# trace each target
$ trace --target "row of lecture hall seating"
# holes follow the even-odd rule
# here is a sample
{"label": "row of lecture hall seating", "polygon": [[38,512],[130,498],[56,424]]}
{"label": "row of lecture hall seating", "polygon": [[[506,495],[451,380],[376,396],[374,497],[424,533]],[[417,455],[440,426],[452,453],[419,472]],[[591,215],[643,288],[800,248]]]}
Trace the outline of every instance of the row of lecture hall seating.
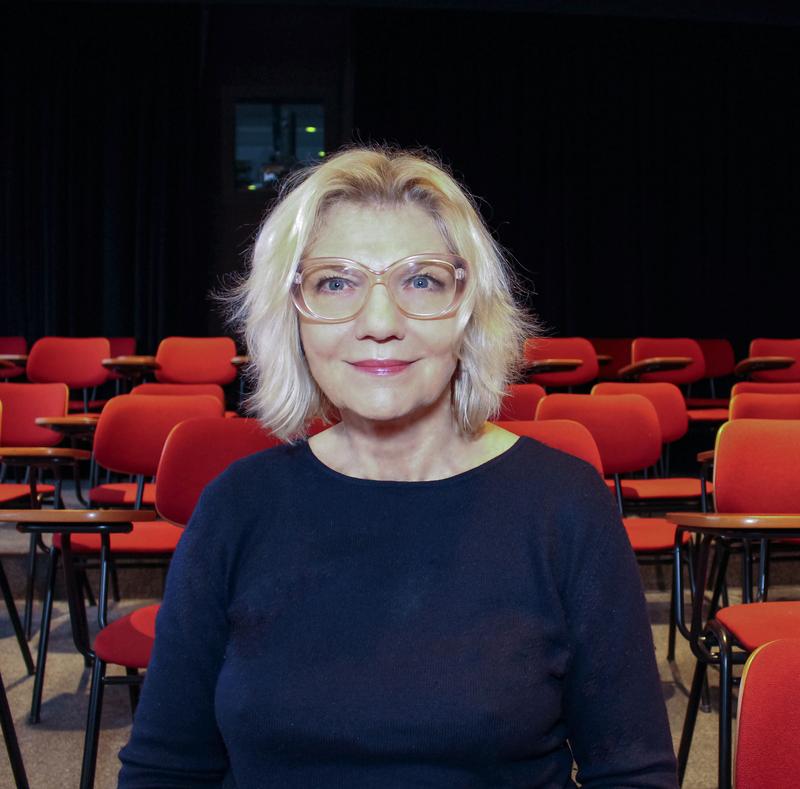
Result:
{"label": "row of lecture hall seating", "polygon": [[[672,568],[672,598],[668,660],[673,660],[677,633],[688,639],[697,664],[679,752],[682,778],[709,665],[720,670],[719,786],[730,786],[733,666],[747,661],[747,693],[754,697],[770,684],[756,677],[787,654],[796,662],[797,650],[766,643],[782,638],[800,638],[800,603],[768,602],[770,552],[792,552],[791,538],[800,537],[800,486],[794,485],[800,464],[800,340],[753,340],[748,358],[737,363],[727,341],[678,339],[591,340],[580,338],[543,338],[526,342],[525,382],[511,385],[497,422],[506,428],[575,455],[598,469],[616,501],[635,554],[641,563],[667,563]],[[104,687],[127,682],[134,711],[152,645],[157,604],[108,622],[108,595],[119,598],[117,572],[125,567],[168,563],[203,486],[234,459],[278,443],[254,421],[225,410],[225,390],[245,363],[230,338],[165,338],[154,356],[137,356],[131,340],[115,345],[106,338],[50,338],[39,339],[29,350],[21,338],[0,338],[0,382],[1,523],[14,523],[30,536],[25,612],[21,621],[1,566],[0,585],[26,668],[34,677],[30,721],[40,721],[55,580],[59,564],[63,566],[75,644],[93,670],[80,786],[93,786]],[[766,724],[757,700],[747,702],[740,688],[740,739],[735,761],[738,786],[768,786],[757,757]],[[670,475],[669,450],[698,421],[716,430],[716,446],[701,454],[697,477]],[[35,563],[46,552],[46,579],[36,660],[30,655]],[[744,604],[726,605],[725,569],[731,554],[744,553]],[[18,787],[28,785],[0,682],[0,717]],[[708,399],[688,398],[688,387],[705,379],[721,382],[740,376],[725,399],[710,385]],[[62,487],[68,477],[85,509],[63,509]],[[89,391],[110,382],[130,391],[100,402]],[[95,606],[101,631],[91,643],[87,623],[86,605]],[[102,568],[97,596],[88,581],[87,568]],[[125,667],[126,677],[105,677],[108,663]],[[711,603],[703,608],[704,596],[693,591],[711,588]]]}

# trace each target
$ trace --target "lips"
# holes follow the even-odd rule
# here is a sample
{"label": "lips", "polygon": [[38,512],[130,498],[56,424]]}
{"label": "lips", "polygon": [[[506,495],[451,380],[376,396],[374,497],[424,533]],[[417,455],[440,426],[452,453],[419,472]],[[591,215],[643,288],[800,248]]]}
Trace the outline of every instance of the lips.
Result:
{"label": "lips", "polygon": [[385,376],[400,373],[409,367],[414,362],[410,361],[391,359],[379,360],[373,359],[367,359],[349,363],[354,367],[359,370],[368,374]]}

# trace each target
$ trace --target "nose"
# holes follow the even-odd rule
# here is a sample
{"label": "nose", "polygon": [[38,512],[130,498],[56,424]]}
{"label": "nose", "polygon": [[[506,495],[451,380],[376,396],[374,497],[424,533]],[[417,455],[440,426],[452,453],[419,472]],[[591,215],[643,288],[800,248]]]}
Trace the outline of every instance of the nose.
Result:
{"label": "nose", "polygon": [[356,334],[359,339],[371,339],[375,341],[382,342],[393,339],[402,339],[404,332],[404,325],[405,317],[398,309],[385,285],[377,282],[369,291],[365,305],[356,318]]}

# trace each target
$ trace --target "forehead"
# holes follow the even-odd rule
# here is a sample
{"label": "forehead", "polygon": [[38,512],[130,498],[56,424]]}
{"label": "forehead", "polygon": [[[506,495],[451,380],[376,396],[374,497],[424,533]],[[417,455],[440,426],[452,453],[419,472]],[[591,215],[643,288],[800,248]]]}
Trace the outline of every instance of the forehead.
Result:
{"label": "forehead", "polygon": [[305,257],[343,257],[370,264],[384,266],[406,256],[424,252],[447,252],[447,246],[433,218],[421,208],[413,204],[393,207],[366,206],[350,203],[342,203],[334,206],[327,211],[312,243],[305,252]]}

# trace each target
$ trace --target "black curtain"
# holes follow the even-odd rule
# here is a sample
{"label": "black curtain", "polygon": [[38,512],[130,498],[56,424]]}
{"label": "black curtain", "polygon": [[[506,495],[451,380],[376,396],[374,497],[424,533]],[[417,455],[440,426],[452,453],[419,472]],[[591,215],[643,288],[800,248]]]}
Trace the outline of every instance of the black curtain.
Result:
{"label": "black curtain", "polygon": [[2,10],[2,107],[0,123],[3,157],[0,251],[3,269],[1,333],[25,334],[30,340],[45,334],[137,336],[142,352],[154,351],[157,340],[169,333],[203,333],[207,322],[202,298],[208,286],[203,253],[202,181],[196,159],[196,122],[202,75],[203,13],[200,7],[33,5]]}
{"label": "black curtain", "polygon": [[741,346],[752,336],[799,336],[795,287],[800,235],[800,36],[797,29],[766,26],[494,13],[380,11],[360,13],[355,38],[355,122],[361,138],[433,147],[483,200],[484,215],[536,291],[529,301],[555,333],[591,336],[728,336]]}
{"label": "black curtain", "polygon": [[[485,216],[531,288],[530,303],[556,333],[593,336],[650,334],[731,337],[740,347],[752,336],[799,336],[794,285],[800,236],[800,35],[796,27],[482,11],[361,9],[348,12],[353,35],[327,32],[346,66],[341,92],[353,106],[354,137],[433,147],[481,199]],[[213,211],[219,176],[231,155],[221,144],[221,98],[236,80],[257,89],[260,74],[286,82],[286,97],[293,96],[293,72],[277,62],[270,42],[292,40],[303,23],[316,32],[326,16],[314,8],[224,7],[227,30],[262,28],[263,46],[241,47],[235,35],[211,48],[226,66],[215,76],[204,73],[206,45],[221,9],[194,4],[5,4],[0,11],[2,189],[0,195],[1,334],[137,335],[141,352],[153,351],[161,336],[220,330],[207,297],[215,270],[214,257],[252,218],[231,214],[222,228]],[[297,66],[312,68],[313,46]],[[288,33],[280,23],[301,13]]]}

